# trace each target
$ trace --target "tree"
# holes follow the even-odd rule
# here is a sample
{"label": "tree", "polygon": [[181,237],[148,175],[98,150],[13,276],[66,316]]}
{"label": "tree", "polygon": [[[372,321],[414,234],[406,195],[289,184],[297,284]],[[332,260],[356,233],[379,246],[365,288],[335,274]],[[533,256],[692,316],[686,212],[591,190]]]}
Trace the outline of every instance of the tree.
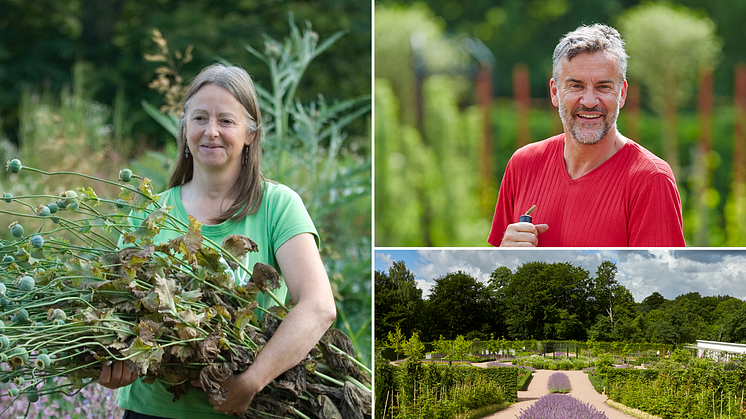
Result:
{"label": "tree", "polygon": [[746,304],[742,304],[739,311],[735,312],[727,321],[724,326],[724,337],[727,342],[740,343],[746,343]]}
{"label": "tree", "polygon": [[394,350],[397,355],[398,360],[398,354],[403,353],[405,347],[406,339],[398,325],[397,324],[394,332],[389,331],[387,337],[386,347]]}
{"label": "tree", "polygon": [[378,338],[382,338],[399,326],[405,335],[410,335],[420,329],[420,318],[423,306],[422,291],[416,285],[414,274],[407,269],[404,261],[395,261],[387,272],[381,271],[375,271],[375,333]]}
{"label": "tree", "polygon": [[731,336],[738,337],[734,330],[730,327],[737,325],[737,320],[734,320],[742,310],[746,309],[746,303],[743,301],[736,298],[731,298],[727,300],[720,302],[714,311],[712,317],[713,317],[714,335],[712,339],[718,341],[726,341],[736,343],[739,339],[732,339]]}
{"label": "tree", "polygon": [[509,277],[504,269],[493,272],[491,283],[496,299],[501,305],[508,336],[513,339],[527,339],[533,336],[539,339],[557,339],[560,332],[565,339],[584,340],[586,336],[586,329],[589,325],[588,298],[589,275],[588,271],[568,263],[527,262],[522,265]]}
{"label": "tree", "polygon": [[410,338],[404,343],[403,348],[404,353],[408,360],[417,361],[422,360],[425,348],[424,344],[420,341],[418,332],[414,332]]}
{"label": "tree", "polygon": [[433,347],[434,351],[442,355],[443,358],[447,358],[452,361],[453,351],[453,341],[447,340],[441,335],[437,341],[433,342]]}
{"label": "tree", "polygon": [[614,325],[614,318],[617,295],[622,287],[615,278],[617,271],[616,265],[612,262],[608,261],[604,261],[597,269],[596,277],[593,281],[593,288],[592,292],[600,309],[607,315],[612,326]]}
{"label": "tree", "polygon": [[435,284],[427,301],[427,323],[431,327],[429,336],[436,336],[441,335],[452,339],[459,334],[465,334],[474,330],[483,332],[483,326],[489,328],[488,321],[485,315],[487,308],[487,293],[484,286],[471,276],[461,271],[457,271],[435,279]]}
{"label": "tree", "polygon": [[660,293],[656,291],[647,297],[641,302],[639,307],[642,312],[646,314],[650,313],[653,310],[657,309],[663,304],[667,301]]}
{"label": "tree", "polygon": [[458,335],[452,343],[453,353],[454,357],[462,361],[465,355],[471,352],[472,342],[466,340],[463,335]]}
{"label": "tree", "polygon": [[664,118],[664,158],[672,167],[676,174],[679,163],[677,148],[678,142],[675,130],[677,108],[686,102],[692,96],[699,71],[704,68],[714,69],[723,47],[715,36],[715,26],[713,22],[694,10],[664,2],[640,5],[626,10],[619,19],[618,28],[625,40],[629,56],[629,78],[637,80],[646,88],[655,110],[663,110]]}
{"label": "tree", "polygon": [[707,325],[695,311],[695,305],[690,298],[681,298],[666,307],[650,312],[650,320],[651,328],[655,337],[659,342],[676,345],[695,342],[699,338],[707,331]]}

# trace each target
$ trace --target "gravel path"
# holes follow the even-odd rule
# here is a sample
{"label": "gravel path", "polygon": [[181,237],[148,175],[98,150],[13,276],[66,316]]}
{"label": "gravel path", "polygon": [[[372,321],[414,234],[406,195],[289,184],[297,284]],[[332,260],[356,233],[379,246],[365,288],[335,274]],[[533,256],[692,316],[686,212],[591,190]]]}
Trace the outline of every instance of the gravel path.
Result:
{"label": "gravel path", "polygon": [[[605,403],[607,396],[597,393],[583,371],[561,371],[569,376],[571,386],[571,390],[569,394],[576,398],[592,405],[598,410],[604,412],[609,419],[635,419],[635,417],[622,412],[610,406]],[[533,373],[533,377],[528,387],[527,391],[518,391],[518,402],[511,405],[505,409],[481,419],[515,419],[520,413],[522,409],[528,408],[531,404],[542,396],[548,393],[547,385],[550,375],[558,371],[546,370],[538,370]]]}

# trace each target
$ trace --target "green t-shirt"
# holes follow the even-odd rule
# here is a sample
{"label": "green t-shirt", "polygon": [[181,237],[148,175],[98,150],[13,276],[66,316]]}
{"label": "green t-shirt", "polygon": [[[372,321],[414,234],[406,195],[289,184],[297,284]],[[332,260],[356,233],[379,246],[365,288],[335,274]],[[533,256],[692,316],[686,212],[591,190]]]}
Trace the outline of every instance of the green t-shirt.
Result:
{"label": "green t-shirt", "polygon": [[[251,238],[258,245],[258,252],[249,252],[247,266],[251,271],[255,263],[260,262],[270,264],[280,271],[275,258],[275,253],[280,246],[294,236],[303,233],[311,233],[319,245],[318,234],[298,194],[283,185],[266,182],[262,202],[257,212],[237,221],[227,221],[217,225],[202,225],[202,235],[220,244],[227,235],[238,234]],[[166,390],[167,385],[157,381],[153,384],[145,384],[139,379],[132,384],[119,389],[117,403],[120,407],[143,414],[179,419],[225,418],[225,414],[215,411],[204,392],[191,389],[176,402],[172,402],[174,396]],[[172,206],[171,214],[182,221],[188,222],[188,215],[182,204],[180,187],[176,187],[161,194],[159,203],[165,206]],[[177,236],[176,232],[162,230],[155,238],[155,242],[165,242]],[[261,294],[256,298],[262,307],[269,307],[273,302],[268,296]],[[272,292],[281,299],[287,300],[287,289],[283,280],[281,288]],[[233,274],[237,284],[242,285],[247,281],[242,271]]]}

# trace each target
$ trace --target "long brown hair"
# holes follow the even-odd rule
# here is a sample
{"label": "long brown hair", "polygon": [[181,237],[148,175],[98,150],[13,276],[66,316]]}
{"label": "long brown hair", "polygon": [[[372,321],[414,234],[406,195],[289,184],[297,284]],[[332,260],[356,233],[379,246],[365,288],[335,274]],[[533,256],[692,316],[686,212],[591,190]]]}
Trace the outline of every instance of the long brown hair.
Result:
{"label": "long brown hair", "polygon": [[[248,146],[244,146],[242,158],[246,164],[242,164],[240,173],[231,190],[231,195],[236,196],[236,200],[229,208],[213,221],[219,223],[229,220],[236,220],[256,212],[261,204],[263,190],[264,178],[260,170],[261,158],[261,139],[262,135],[261,114],[256,93],[253,82],[249,74],[239,66],[226,66],[218,63],[209,66],[202,70],[192,81],[182,102],[185,114],[192,96],[204,85],[212,84],[225,88],[239,101],[245,110],[249,134],[255,134],[254,138]],[[169,188],[182,185],[191,180],[193,176],[193,158],[191,154],[187,155],[186,125],[182,119],[177,140],[179,152],[175,166],[168,185]]]}

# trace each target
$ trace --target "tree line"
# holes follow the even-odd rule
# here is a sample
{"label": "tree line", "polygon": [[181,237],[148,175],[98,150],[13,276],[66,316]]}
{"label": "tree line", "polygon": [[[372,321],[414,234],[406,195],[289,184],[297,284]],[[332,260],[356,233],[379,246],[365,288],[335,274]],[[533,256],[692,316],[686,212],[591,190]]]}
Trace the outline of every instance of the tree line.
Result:
{"label": "tree line", "polygon": [[593,276],[588,270],[568,262],[527,262],[515,269],[500,267],[491,273],[488,283],[483,283],[463,271],[452,272],[435,279],[435,284],[425,299],[416,284],[414,275],[402,261],[397,261],[386,271],[375,271],[375,340],[382,340],[398,326],[406,337],[417,331],[422,341],[431,342],[443,338],[452,340],[462,334],[467,340],[476,339],[484,340],[502,337],[512,340],[552,340],[646,342],[679,345],[700,339],[741,343],[746,343],[746,302],[730,296],[701,296],[697,291],[680,295],[670,301],[656,291],[637,304],[630,291],[616,280],[617,267],[613,262],[603,261]]}

